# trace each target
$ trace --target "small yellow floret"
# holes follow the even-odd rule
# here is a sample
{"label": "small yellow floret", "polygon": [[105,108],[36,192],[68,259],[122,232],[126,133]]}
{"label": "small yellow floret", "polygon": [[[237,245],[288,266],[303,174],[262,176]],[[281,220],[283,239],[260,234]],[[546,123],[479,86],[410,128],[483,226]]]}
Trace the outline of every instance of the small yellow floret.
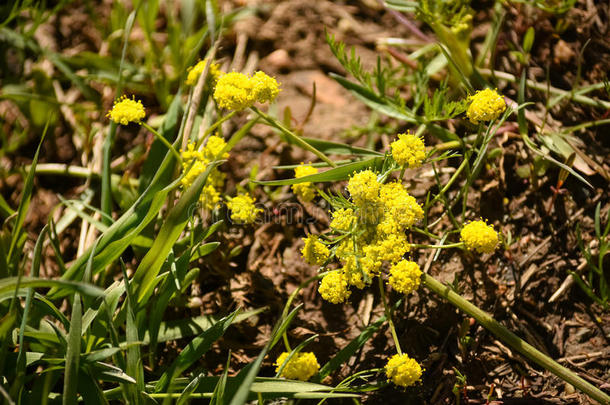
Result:
{"label": "small yellow floret", "polygon": [[229,154],[226,152],[220,156],[220,153],[225,147],[227,145],[224,139],[217,135],[213,135],[208,138],[207,142],[204,147],[203,152],[203,156],[211,161],[217,159],[215,158],[225,159],[229,157]]}
{"label": "small yellow floret", "polygon": [[390,358],[390,359],[385,367],[386,374],[389,380],[390,380],[395,384],[404,387],[411,386],[420,380],[422,373],[422,368],[417,362],[417,361],[411,358],[406,354],[401,355],[397,354]]}
{"label": "small yellow floret", "polygon": [[252,223],[256,220],[257,215],[263,210],[258,208],[254,204],[256,200],[248,194],[240,194],[233,198],[227,203],[227,207],[231,210],[231,218],[234,222],[247,224]]}
{"label": "small yellow floret", "polygon": [[[292,187],[293,192],[301,198],[305,202],[309,202],[313,200],[316,194],[316,189],[311,182],[305,182],[303,183],[293,184]],[[301,164],[301,165],[295,168],[295,178],[299,178],[311,175],[318,173],[318,169],[310,165]]]}
{"label": "small yellow floret", "polygon": [[401,228],[409,228],[416,222],[422,219],[424,215],[423,209],[417,202],[415,198],[409,194],[403,185],[397,182],[392,182],[382,185],[380,193],[380,197],[388,212],[387,216],[397,223]]}
{"label": "small yellow floret", "polygon": [[124,95],[115,101],[113,106],[106,116],[116,123],[119,124],[126,125],[131,122],[139,124],[146,114],[144,106],[140,100],[136,101],[132,96],[131,100]]}
{"label": "small yellow floret", "polygon": [[361,209],[369,210],[371,204],[377,204],[379,197],[380,184],[377,179],[377,175],[371,170],[364,170],[353,175],[348,182],[347,188],[351,196],[354,203]]}
{"label": "small yellow floret", "polygon": [[273,102],[279,93],[280,91],[279,85],[275,78],[269,76],[261,71],[257,71],[251,79],[253,83],[253,91],[254,97],[258,102],[262,103],[269,102]]}
{"label": "small yellow floret", "polygon": [[415,168],[421,166],[422,163],[426,156],[425,146],[423,140],[411,133],[399,134],[398,139],[390,144],[391,148],[392,156],[399,165],[406,165],[410,168]]}
{"label": "small yellow floret", "polygon": [[304,243],[304,247],[301,249],[301,253],[307,263],[313,265],[322,265],[329,258],[330,252],[328,248],[324,244],[319,241],[317,236],[310,234],[307,238],[303,238]]}
{"label": "small yellow floret", "polygon": [[[303,381],[307,381],[308,380],[319,371],[319,365],[315,354],[310,352],[303,352],[294,354],[290,360],[285,365],[281,372],[281,376],[288,379],[295,379]],[[276,372],[279,372],[281,367],[289,356],[289,352],[283,352],[277,359],[275,363],[276,367]]]}
{"label": "small yellow floret", "polygon": [[253,91],[255,83],[247,76],[241,73],[235,72],[230,72],[220,76],[216,85],[213,97],[221,108],[233,110],[242,110],[253,105],[256,100],[256,96]]}
{"label": "small yellow floret", "polygon": [[400,293],[407,294],[415,290],[419,287],[422,273],[418,264],[412,261],[402,260],[391,267],[390,272],[389,283],[394,290]]}
{"label": "small yellow floret", "polygon": [[336,304],[344,302],[351,294],[351,291],[349,290],[347,280],[344,274],[340,271],[334,271],[325,275],[321,281],[318,290],[323,299],[332,303]]}
{"label": "small yellow floret", "polygon": [[352,226],[356,223],[357,219],[352,208],[342,208],[337,210],[332,214],[333,218],[330,224],[330,227],[336,230],[346,232],[350,230]]}
{"label": "small yellow floret", "polygon": [[475,250],[480,253],[492,253],[496,248],[499,242],[499,236],[492,226],[481,220],[473,221],[464,226],[460,233],[462,241],[463,241],[469,250]]}
{"label": "small yellow floret", "polygon": [[[207,58],[188,68],[188,73],[186,81],[186,85],[192,86],[196,85],[197,81],[204,70],[208,60]],[[211,79],[212,83],[216,83],[221,73],[219,65],[215,63],[211,63],[209,67],[208,74],[208,78]]]}
{"label": "small yellow floret", "polygon": [[481,91],[478,91],[473,95],[468,98],[471,102],[467,112],[467,116],[473,124],[477,124],[481,121],[490,121],[499,117],[506,109],[506,104],[504,98],[498,94],[495,90],[489,89],[485,89]]}

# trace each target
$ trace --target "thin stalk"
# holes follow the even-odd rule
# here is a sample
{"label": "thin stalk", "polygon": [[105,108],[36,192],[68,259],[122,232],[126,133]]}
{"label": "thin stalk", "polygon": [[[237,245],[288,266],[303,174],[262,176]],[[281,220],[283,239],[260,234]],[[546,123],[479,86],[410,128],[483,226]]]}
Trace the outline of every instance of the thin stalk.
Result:
{"label": "thin stalk", "polygon": [[182,162],[182,159],[180,155],[176,150],[172,144],[164,137],[160,134],[153,128],[145,122],[141,122],[141,125],[148,130],[161,142],[170,150],[173,155],[177,158],[178,162]]}
{"label": "thin stalk", "polygon": [[383,284],[383,280],[381,276],[379,276],[379,283],[378,283],[381,296],[384,308],[384,312],[390,328],[391,334],[395,344],[398,354],[402,356],[402,351],[399,342],[395,329],[395,327],[392,319],[390,310],[387,304],[384,285]]}
{"label": "thin stalk", "polygon": [[[597,107],[601,107],[606,109],[610,109],[610,102],[602,100],[590,98],[578,93],[571,96],[572,90],[564,90],[549,86],[545,83],[538,83],[532,80],[526,80],[526,84],[528,87],[539,91],[548,92],[554,95],[565,96],[581,104]],[[505,72],[487,69],[479,69],[479,73],[484,76],[494,76],[500,79],[515,83],[519,82],[520,79],[515,76]],[[601,84],[599,88],[602,88]]]}
{"label": "thin stalk", "polygon": [[279,121],[271,117],[265,113],[261,111],[256,107],[251,107],[251,109],[268,123],[279,130],[285,135],[293,142],[300,147],[313,153],[321,159],[332,167],[336,167],[338,166],[323,153],[311,145],[306,142],[287,128],[282,125]]}
{"label": "thin stalk", "polygon": [[458,168],[454,173],[450,179],[440,191],[427,205],[429,207],[433,204],[439,199],[441,195],[444,195],[457,179],[461,173],[466,167],[468,164],[468,159],[464,159]]}
{"label": "thin stalk", "polygon": [[414,248],[431,249],[452,248],[462,247],[464,246],[464,242],[457,242],[455,243],[443,245],[438,245],[418,244],[410,244],[410,247]]}
{"label": "thin stalk", "polygon": [[233,117],[237,112],[238,111],[233,111],[228,114],[222,117],[207,129],[203,135],[198,141],[198,142],[202,142],[205,138],[221,125],[226,121]]}
{"label": "thin stalk", "polygon": [[535,363],[544,368],[563,380],[576,387],[589,396],[601,404],[610,404],[610,397],[606,394],[574,373],[553,360],[520,338],[497,321],[489,314],[476,306],[455,292],[449,287],[444,285],[429,274],[423,274],[422,279],[424,284],[431,290],[440,296],[446,299],[456,307],[477,320],[480,324],[492,333],[503,342],[507,344]]}

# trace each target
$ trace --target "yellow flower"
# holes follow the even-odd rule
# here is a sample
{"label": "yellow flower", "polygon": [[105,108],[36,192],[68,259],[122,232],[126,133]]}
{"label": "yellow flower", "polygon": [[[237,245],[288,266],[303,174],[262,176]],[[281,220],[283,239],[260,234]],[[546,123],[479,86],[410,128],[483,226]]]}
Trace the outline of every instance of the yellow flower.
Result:
{"label": "yellow flower", "polygon": [[[188,68],[188,73],[186,81],[186,85],[192,86],[196,85],[200,75],[202,74],[208,61],[207,58]],[[219,65],[215,63],[211,63],[209,67],[208,74],[208,78],[211,78],[212,83],[216,83],[221,73]]]}
{"label": "yellow flower", "polygon": [[389,380],[390,380],[395,384],[404,387],[411,386],[420,380],[422,373],[422,368],[415,360],[410,358],[407,354],[401,354],[403,355],[396,354],[389,360],[385,367],[386,374]]}
{"label": "yellow flower", "polygon": [[353,175],[349,180],[347,188],[351,196],[354,203],[361,209],[369,211],[371,207],[370,204],[375,205],[379,198],[380,184],[377,179],[377,175],[371,170],[364,170]]}
{"label": "yellow flower", "polygon": [[139,124],[145,116],[145,108],[140,100],[136,101],[132,96],[131,100],[124,95],[114,102],[112,109],[105,115],[118,124],[126,125],[132,122]]}
{"label": "yellow flower", "polygon": [[467,116],[473,124],[477,124],[481,121],[490,121],[499,117],[506,109],[506,104],[504,98],[498,94],[495,90],[489,89],[485,89],[477,92],[469,97],[471,103],[467,111]]}
{"label": "yellow flower", "polygon": [[214,135],[209,137],[205,146],[203,150],[203,155],[206,159],[213,160],[217,158],[225,159],[229,157],[229,155],[226,151],[222,156],[219,156],[220,152],[226,147],[226,143],[222,137]]}
{"label": "yellow flower", "polygon": [[[203,151],[195,150],[195,143],[192,142],[188,144],[186,150],[181,150],[182,164],[183,170],[185,173],[181,181],[182,188],[186,189],[191,186],[194,180],[202,173],[206,170],[210,162],[208,157],[216,155],[208,147],[211,140],[211,149],[215,149],[219,147],[217,143],[221,141],[224,145],[224,140],[218,137],[211,137]],[[214,168],[210,172],[200,195],[200,200],[204,207],[209,210],[213,210],[220,201],[220,191],[224,185],[225,174]],[[219,141],[213,139],[217,138]]]}
{"label": "yellow flower", "polygon": [[257,71],[251,79],[253,83],[253,91],[254,97],[258,102],[262,103],[269,102],[273,102],[279,93],[280,92],[279,85],[275,78],[269,76],[261,71]]}
{"label": "yellow flower", "polygon": [[390,144],[391,148],[392,156],[399,165],[408,165],[409,168],[415,168],[420,166],[425,158],[426,154],[425,147],[423,140],[411,133],[399,134],[398,139]]}
{"label": "yellow flower", "polygon": [[396,182],[392,182],[382,185],[380,193],[380,197],[385,206],[388,211],[389,215],[385,215],[390,218],[403,229],[411,227],[414,223],[423,218],[424,213],[422,207],[417,203],[416,199],[409,194],[402,184]]}
{"label": "yellow flower", "polygon": [[227,203],[227,207],[231,210],[231,219],[238,223],[246,223],[244,224],[253,223],[256,219],[257,215],[263,210],[258,208],[254,204],[256,200],[248,194],[240,194],[233,198]]}
{"label": "yellow flower", "polygon": [[335,304],[342,303],[350,296],[351,292],[348,288],[347,279],[341,271],[332,271],[324,276],[321,281],[318,290],[323,299]]}
{"label": "yellow flower", "polygon": [[481,220],[473,221],[464,226],[460,233],[462,241],[463,241],[469,250],[475,250],[480,253],[492,253],[496,248],[499,242],[499,236],[492,226]]}
{"label": "yellow flower", "polygon": [[[288,379],[295,379],[303,381],[307,381],[308,380],[319,371],[320,366],[314,353],[308,352],[301,352],[299,353],[295,353],[282,369],[281,376]],[[289,352],[283,352],[277,359],[275,363],[276,367],[276,372],[279,372],[281,367],[289,356]]]}
{"label": "yellow flower", "polygon": [[342,208],[337,210],[333,214],[333,218],[330,224],[330,227],[336,230],[346,232],[350,230],[352,226],[357,222],[357,218],[354,214],[353,209],[349,208],[346,209]]}
{"label": "yellow flower", "polygon": [[303,238],[304,246],[301,250],[302,255],[307,263],[313,265],[322,265],[329,258],[330,252],[328,248],[324,244],[319,241],[317,236],[310,234],[307,238]]}
{"label": "yellow flower", "polygon": [[419,287],[422,273],[418,264],[412,261],[402,260],[391,267],[390,272],[389,283],[394,290],[400,293],[407,294],[415,290]]}
{"label": "yellow flower", "polygon": [[220,76],[216,85],[213,97],[221,108],[233,110],[242,110],[253,105],[256,100],[256,96],[253,91],[255,83],[247,76],[241,73],[235,72],[230,72]]}
{"label": "yellow flower", "polygon": [[[316,189],[311,182],[305,182],[303,183],[293,184],[292,187],[293,192],[301,198],[305,202],[309,202],[313,200],[316,194]],[[299,178],[311,175],[318,173],[318,169],[310,165],[301,164],[301,165],[295,168],[295,178]]]}

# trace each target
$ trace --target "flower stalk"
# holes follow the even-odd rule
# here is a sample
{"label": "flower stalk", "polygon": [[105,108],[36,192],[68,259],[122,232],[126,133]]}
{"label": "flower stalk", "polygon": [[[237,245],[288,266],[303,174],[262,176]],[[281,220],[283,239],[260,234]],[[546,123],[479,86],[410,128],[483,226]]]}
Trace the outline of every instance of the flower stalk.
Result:
{"label": "flower stalk", "polygon": [[429,274],[422,274],[422,282],[431,290],[470,316],[474,318],[485,328],[502,341],[529,359],[565,381],[571,384],[601,404],[610,404],[610,396],[609,396],[571,371],[561,365],[529,344],[502,325],[489,314],[476,306],[455,292],[449,287],[444,285]]}

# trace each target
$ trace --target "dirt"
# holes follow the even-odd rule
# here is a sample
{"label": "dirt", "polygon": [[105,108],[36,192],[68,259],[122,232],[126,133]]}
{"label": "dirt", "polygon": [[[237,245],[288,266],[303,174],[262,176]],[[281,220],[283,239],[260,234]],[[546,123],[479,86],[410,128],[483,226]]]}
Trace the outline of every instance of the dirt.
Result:
{"label": "dirt", "polygon": [[[572,286],[554,302],[548,303],[572,270],[582,267],[582,255],[577,244],[577,226],[588,244],[592,238],[595,205],[601,202],[602,212],[609,210],[608,180],[603,172],[609,172],[607,125],[576,133],[584,153],[600,166],[588,165],[592,189],[570,176],[562,188],[566,193],[553,196],[559,170],[551,168],[533,185],[518,175],[517,168],[528,165],[527,149],[514,128],[493,142],[504,149],[502,159],[490,163],[473,189],[469,205],[474,217],[480,215],[501,226],[502,233],[514,241],[507,250],[480,259],[453,252],[443,252],[430,268],[430,273],[445,283],[458,281],[460,292],[520,336],[593,384],[610,392],[610,314],[591,302],[577,286]],[[399,63],[375,46],[378,39],[388,37],[408,38],[413,34],[375,1],[341,2],[291,0],[247,3],[262,7],[255,15],[240,22],[222,44],[221,57],[230,60],[234,55],[236,39],[246,37],[243,59],[256,54],[257,67],[277,77],[283,88],[276,109],[282,113],[289,106],[294,122],[306,136],[364,144],[365,138],[348,137],[349,128],[368,125],[370,111],[328,76],[328,72],[345,73],[325,42],[325,31],[354,47],[366,66],[373,67],[378,56]],[[528,362],[480,326],[424,288],[400,305],[396,313],[396,326],[402,348],[426,367],[421,385],[404,390],[390,386],[364,396],[364,403],[417,403],[444,404],[455,403],[456,372],[466,375],[467,385],[461,390],[463,403],[483,404],[491,393],[498,404],[589,404],[588,399],[558,378]],[[243,251],[229,260],[217,255],[200,263],[203,270],[183,309],[193,314],[214,313],[237,307],[270,307],[253,322],[240,324],[202,360],[208,370],[221,373],[229,348],[232,352],[232,373],[252,361],[269,338],[274,323],[288,297],[300,283],[316,274],[316,269],[303,263],[299,251],[305,234],[325,231],[329,215],[321,204],[301,206],[286,186],[272,198],[260,188],[255,193],[268,212],[269,221],[257,228],[228,229],[220,238],[227,251],[241,244]],[[497,69],[519,76],[510,53],[514,43],[520,44],[528,26],[537,28],[529,78],[563,89],[604,80],[610,68],[609,13],[608,4],[579,0],[576,9],[559,18],[517,3],[509,5],[496,53]],[[307,349],[315,352],[321,364],[357,336],[361,330],[384,313],[379,296],[373,289],[354,293],[346,305],[329,305],[318,296],[315,283],[301,291],[295,302],[304,304],[288,335],[293,345],[315,334],[319,335]],[[310,161],[314,156],[281,144],[268,128],[259,126],[240,144],[222,170],[228,174],[227,191],[234,190],[258,166],[257,180],[290,177],[289,171],[272,170],[273,166]],[[58,201],[56,195],[75,196],[80,184],[39,177],[26,225],[31,237],[41,230]],[[395,351],[389,331],[385,327],[326,382],[335,383],[358,371],[385,366],[388,354]],[[550,111],[549,124],[562,127],[607,117],[609,111],[563,102]],[[41,161],[80,164],[70,139],[59,131],[49,141]],[[29,161],[35,146],[33,140],[1,163],[7,172]],[[21,190],[18,178],[2,178],[0,188],[13,207],[17,204]],[[480,2],[475,21],[486,27],[491,18],[490,2]],[[433,179],[416,176],[414,195],[422,199]],[[282,349],[276,348],[262,366],[261,375],[274,375],[272,362]],[[84,40],[93,50],[100,39],[82,24]],[[516,86],[505,82],[499,90],[516,100]],[[532,91],[527,94],[538,107],[544,99],[542,92]],[[305,120],[316,83],[316,104],[312,114]],[[76,247],[61,246],[65,257],[73,257]],[[381,151],[391,138],[384,135],[375,147]],[[486,31],[481,29],[472,46],[479,47]],[[129,148],[134,134],[123,134],[122,141]],[[603,89],[588,94],[608,100]],[[427,257],[422,254],[413,257],[424,267]],[[58,40],[65,47],[69,36],[65,33]],[[469,336],[468,346],[461,343],[459,336]],[[379,373],[373,380],[382,381],[385,377]],[[436,141],[426,133],[428,144]]]}

